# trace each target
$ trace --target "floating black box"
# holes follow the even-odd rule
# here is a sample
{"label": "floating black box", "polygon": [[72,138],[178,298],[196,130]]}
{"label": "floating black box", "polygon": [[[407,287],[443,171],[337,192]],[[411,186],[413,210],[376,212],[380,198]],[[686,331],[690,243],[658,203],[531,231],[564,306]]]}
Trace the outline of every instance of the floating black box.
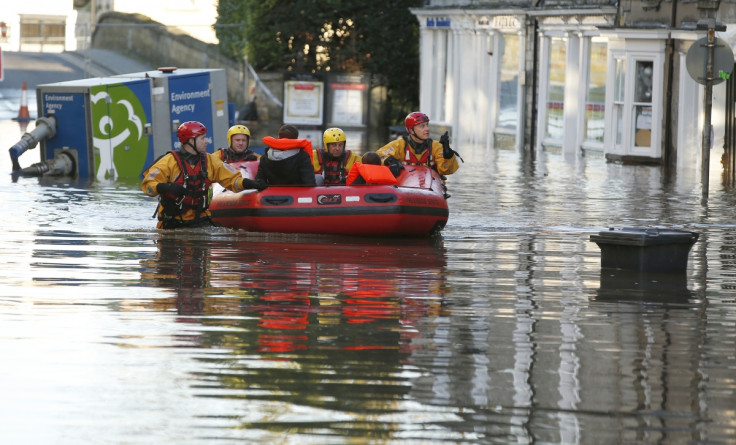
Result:
{"label": "floating black box", "polygon": [[644,272],[686,272],[689,251],[698,238],[698,233],[687,231],[658,228],[628,227],[611,228],[607,231],[602,231],[595,235],[590,235],[590,240],[596,243],[601,250],[601,268],[613,268]]}

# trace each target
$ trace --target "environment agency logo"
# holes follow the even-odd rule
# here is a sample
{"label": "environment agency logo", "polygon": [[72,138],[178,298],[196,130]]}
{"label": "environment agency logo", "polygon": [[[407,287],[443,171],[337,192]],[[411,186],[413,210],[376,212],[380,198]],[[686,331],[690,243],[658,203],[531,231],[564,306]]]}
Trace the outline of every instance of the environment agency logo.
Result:
{"label": "environment agency logo", "polygon": [[144,124],[146,117],[144,109],[134,92],[124,85],[104,85],[91,88],[94,158],[97,180],[112,180],[122,177],[137,177],[144,168],[149,148],[149,139],[144,133]]}

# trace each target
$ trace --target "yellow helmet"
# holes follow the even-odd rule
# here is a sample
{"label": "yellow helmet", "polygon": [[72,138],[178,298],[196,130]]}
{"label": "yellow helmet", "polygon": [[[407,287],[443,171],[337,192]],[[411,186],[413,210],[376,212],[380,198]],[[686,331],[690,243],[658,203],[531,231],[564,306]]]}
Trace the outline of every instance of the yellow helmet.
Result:
{"label": "yellow helmet", "polygon": [[242,125],[234,125],[228,130],[227,135],[227,139],[228,147],[231,147],[232,145],[231,139],[233,135],[238,134],[242,134],[247,135],[249,139],[247,144],[249,145],[250,138],[251,134],[249,130],[246,126]]}
{"label": "yellow helmet", "polygon": [[328,128],[323,135],[324,148],[326,149],[328,143],[341,142],[346,141],[346,135],[341,129],[337,128]]}

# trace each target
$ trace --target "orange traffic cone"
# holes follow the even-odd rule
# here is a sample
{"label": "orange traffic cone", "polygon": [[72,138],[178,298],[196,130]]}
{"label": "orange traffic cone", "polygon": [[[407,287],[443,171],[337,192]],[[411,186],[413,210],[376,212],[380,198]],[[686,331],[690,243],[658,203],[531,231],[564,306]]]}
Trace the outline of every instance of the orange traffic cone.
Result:
{"label": "orange traffic cone", "polygon": [[22,86],[21,99],[21,104],[17,119],[18,121],[25,120],[30,120],[30,116],[27,101],[27,85],[25,81]]}

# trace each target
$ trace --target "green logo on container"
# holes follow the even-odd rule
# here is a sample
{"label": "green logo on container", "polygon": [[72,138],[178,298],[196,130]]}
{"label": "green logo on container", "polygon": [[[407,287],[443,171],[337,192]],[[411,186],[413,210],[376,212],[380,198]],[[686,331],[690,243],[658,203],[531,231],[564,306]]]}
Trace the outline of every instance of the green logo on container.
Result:
{"label": "green logo on container", "polygon": [[144,168],[149,148],[149,139],[144,133],[145,111],[138,98],[130,88],[120,84],[98,86],[91,88],[94,155],[95,160],[96,180],[111,180],[119,178],[136,178]]}

